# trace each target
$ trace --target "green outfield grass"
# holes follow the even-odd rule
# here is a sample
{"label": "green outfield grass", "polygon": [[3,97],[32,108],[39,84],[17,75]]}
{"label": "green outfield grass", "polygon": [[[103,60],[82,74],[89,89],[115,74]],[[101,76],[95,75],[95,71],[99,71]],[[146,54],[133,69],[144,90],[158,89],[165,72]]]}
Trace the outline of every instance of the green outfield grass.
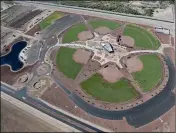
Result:
{"label": "green outfield grass", "polygon": [[124,28],[124,33],[122,33],[126,36],[129,36],[133,38],[134,38],[135,42],[135,45],[138,47],[149,49],[158,49],[160,45],[160,43],[158,39],[152,35],[153,34],[143,28],[130,24],[131,25],[126,25],[125,30]]}
{"label": "green outfield grass", "polygon": [[137,93],[130,84],[127,80],[123,79],[120,80],[115,83],[109,83],[105,81],[104,80],[101,75],[97,74],[95,74],[89,79],[81,83],[81,85],[82,89],[86,91],[89,94],[99,100],[110,102],[122,102],[127,101],[134,98],[138,95]]}
{"label": "green outfield grass", "polygon": [[81,69],[82,68],[82,64],[77,63],[74,61],[72,57],[73,55],[76,50],[76,49],[69,48],[65,47],[61,47],[58,52],[57,54],[56,61],[57,66],[60,71],[64,73],[64,76],[65,74],[68,78],[75,79],[77,75]]}
{"label": "green outfield grass", "polygon": [[108,20],[92,20],[94,21],[90,21],[89,24],[92,25],[92,26],[95,30],[96,28],[104,26],[107,27],[112,30],[117,28],[120,27],[120,24],[116,22]]}
{"label": "green outfield grass", "polygon": [[149,91],[158,84],[162,77],[162,65],[160,60],[158,56],[154,54],[150,55],[143,55],[139,56],[140,60],[143,62],[143,67],[142,71],[133,73],[133,75],[135,79],[139,84],[143,91],[145,92]]}
{"label": "green outfield grass", "polygon": [[78,24],[76,25],[75,25],[68,29],[64,35],[63,38],[62,42],[65,43],[73,42],[74,41],[78,41],[79,40],[77,36],[80,32],[85,31],[87,31],[88,30],[85,24]]}
{"label": "green outfield grass", "polygon": [[64,14],[62,13],[60,13],[56,11],[57,12],[54,12],[42,21],[39,23],[41,29],[44,29],[51,25],[54,21],[62,17],[63,17]]}

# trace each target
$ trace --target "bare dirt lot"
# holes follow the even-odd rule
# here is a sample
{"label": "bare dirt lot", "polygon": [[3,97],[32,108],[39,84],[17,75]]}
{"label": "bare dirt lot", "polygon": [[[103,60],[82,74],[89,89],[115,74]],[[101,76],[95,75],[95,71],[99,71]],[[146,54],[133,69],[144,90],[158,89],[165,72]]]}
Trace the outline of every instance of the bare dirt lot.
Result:
{"label": "bare dirt lot", "polygon": [[93,34],[89,31],[83,31],[78,34],[78,39],[81,41],[83,41],[93,38]]}
{"label": "bare dirt lot", "polygon": [[155,31],[151,30],[158,38],[161,42],[162,43],[166,44],[170,44],[170,35],[166,35],[166,34],[154,32]]}
{"label": "bare dirt lot", "polygon": [[56,127],[51,126],[50,124],[45,122],[42,120],[31,115],[25,111],[24,111],[10,103],[1,99],[1,132],[54,132],[63,131],[58,128],[57,130]]}
{"label": "bare dirt lot", "polygon": [[128,59],[127,58],[127,63],[126,63],[128,71],[131,73],[135,72],[140,71],[143,69],[143,64],[141,60],[136,56],[132,57]]}
{"label": "bare dirt lot", "polygon": [[33,27],[33,28],[26,32],[27,35],[34,36],[35,33],[41,30],[39,24],[38,24]]}
{"label": "bare dirt lot", "polygon": [[107,27],[99,27],[95,29],[95,31],[102,35],[104,35],[110,33],[112,31]]}
{"label": "bare dirt lot", "polygon": [[3,48],[0,52],[1,56],[4,55],[5,55],[10,52],[12,46],[16,43],[20,41],[28,41],[31,39],[24,37],[21,36],[15,39],[10,43],[6,45],[7,46]]}
{"label": "bare dirt lot", "polygon": [[108,66],[108,67],[100,69],[98,72],[103,76],[104,80],[108,81],[106,82],[114,83],[121,79],[123,76],[121,72],[114,66]]}
{"label": "bare dirt lot", "polygon": [[1,66],[1,81],[2,81],[10,85],[14,85],[12,84],[16,83],[17,79],[22,75],[23,75],[27,72],[31,73],[33,68],[34,67],[38,64],[36,63],[35,65],[31,66],[29,66],[25,68],[18,72],[11,72],[9,67],[7,66]]}
{"label": "bare dirt lot", "polygon": [[91,55],[91,53],[87,51],[86,51],[83,49],[79,49],[73,54],[73,58],[75,62],[83,64],[86,64],[89,59]]}
{"label": "bare dirt lot", "polygon": [[130,47],[133,47],[135,43],[134,39],[128,36],[121,36],[121,43],[126,45]]}
{"label": "bare dirt lot", "polygon": [[16,28],[21,28],[25,23],[29,21],[36,16],[42,12],[41,10],[36,10],[32,11],[26,14],[22,17],[15,21],[10,24],[9,26]]}

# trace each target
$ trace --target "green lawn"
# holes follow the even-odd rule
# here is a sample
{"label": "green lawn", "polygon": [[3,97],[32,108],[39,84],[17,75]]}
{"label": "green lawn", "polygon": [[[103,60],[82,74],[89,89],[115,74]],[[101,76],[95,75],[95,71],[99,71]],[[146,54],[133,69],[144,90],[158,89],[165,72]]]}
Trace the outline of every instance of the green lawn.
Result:
{"label": "green lawn", "polygon": [[80,32],[85,31],[87,31],[88,30],[85,24],[78,24],[76,25],[75,25],[68,29],[68,32],[67,30],[65,34],[64,34],[62,42],[65,43],[73,42],[74,41],[78,41],[79,40],[77,36]]}
{"label": "green lawn", "polygon": [[137,95],[137,93],[129,83],[127,80],[123,79],[115,83],[109,83],[104,80],[101,75],[97,74],[95,74],[89,79],[81,83],[81,87],[89,94],[99,100],[110,102],[122,102],[127,101],[136,97]]}
{"label": "green lawn", "polygon": [[63,17],[63,13],[60,13],[56,11],[57,12],[54,12],[42,21],[39,23],[41,29],[44,29],[51,25],[54,21],[62,17]]}
{"label": "green lawn", "polygon": [[76,50],[76,49],[69,48],[65,47],[61,47],[58,52],[57,54],[56,61],[57,66],[60,71],[64,73],[64,76],[65,74],[68,78],[75,79],[78,73],[81,69],[82,68],[82,64],[77,63],[73,60],[72,56]]}
{"label": "green lawn", "polygon": [[150,90],[156,85],[157,85],[157,82],[158,84],[162,76],[162,66],[161,62],[157,56],[158,55],[153,54],[151,55],[143,55],[139,56],[140,59],[143,63],[143,67],[142,71],[133,73],[133,75],[135,79],[139,84],[143,91],[146,92]]}
{"label": "green lawn", "polygon": [[134,38],[135,42],[135,45],[138,47],[149,49],[158,49],[160,45],[160,43],[158,39],[152,35],[153,34],[148,31],[140,27],[133,25],[127,25],[124,30],[124,33],[122,33],[126,36],[129,36],[133,38]]}
{"label": "green lawn", "polygon": [[117,28],[120,27],[120,24],[116,22],[107,20],[92,20],[94,21],[90,21],[89,24],[92,25],[92,26],[95,30],[96,28],[104,26],[107,27],[112,30]]}

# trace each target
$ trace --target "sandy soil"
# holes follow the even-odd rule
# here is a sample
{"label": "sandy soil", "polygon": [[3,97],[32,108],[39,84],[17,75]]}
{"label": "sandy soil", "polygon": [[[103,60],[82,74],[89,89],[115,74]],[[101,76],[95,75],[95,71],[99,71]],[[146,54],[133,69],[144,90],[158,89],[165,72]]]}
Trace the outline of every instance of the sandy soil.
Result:
{"label": "sandy soil", "polygon": [[114,66],[108,66],[108,67],[100,69],[98,72],[103,76],[104,80],[105,80],[111,83],[114,83],[119,80],[123,77],[122,73]]}
{"label": "sandy soil", "polygon": [[104,35],[110,33],[112,31],[107,27],[99,27],[95,29],[95,31],[102,35]]}
{"label": "sandy soil", "polygon": [[58,128],[54,127],[40,119],[33,116],[24,111],[10,103],[6,101],[2,100],[1,101],[1,132],[56,132],[63,131]]}
{"label": "sandy soil", "polygon": [[33,28],[26,32],[27,35],[34,36],[35,33],[41,30],[39,24],[38,24],[33,27]]}
{"label": "sandy soil", "polygon": [[166,44],[170,44],[170,35],[167,35],[162,33],[158,33],[153,30],[150,31],[153,32],[158,38],[161,42],[162,43]]}
{"label": "sandy soil", "polygon": [[83,64],[86,64],[89,59],[91,55],[91,53],[82,49],[79,49],[73,54],[73,58],[75,62]]}
{"label": "sandy soil", "polygon": [[25,67],[25,68],[18,72],[11,72],[9,66],[1,66],[1,81],[2,81],[10,85],[13,85],[15,82],[16,84],[16,82],[20,76],[25,74],[26,72],[31,73],[33,71],[33,67],[34,69],[37,65],[37,63],[35,64],[34,65]]}
{"label": "sandy soil", "polygon": [[126,63],[128,71],[131,73],[135,72],[140,71],[143,69],[143,64],[141,60],[135,56],[133,57],[132,57],[128,59],[127,58],[127,63]]}
{"label": "sandy soil", "polygon": [[135,43],[134,39],[128,36],[121,36],[121,40],[122,44],[125,44],[131,47],[133,47]]}
{"label": "sandy soil", "polygon": [[93,34],[89,31],[83,31],[78,34],[78,39],[81,41],[83,41],[93,38]]}

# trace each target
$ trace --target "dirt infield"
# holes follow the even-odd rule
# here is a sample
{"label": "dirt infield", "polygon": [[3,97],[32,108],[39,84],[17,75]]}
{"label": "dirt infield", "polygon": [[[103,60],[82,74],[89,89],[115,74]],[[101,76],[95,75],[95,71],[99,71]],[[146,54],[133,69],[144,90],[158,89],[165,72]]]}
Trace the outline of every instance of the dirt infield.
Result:
{"label": "dirt infield", "polygon": [[141,60],[136,56],[132,57],[128,59],[127,58],[127,63],[126,63],[128,71],[131,73],[135,72],[140,71],[143,69],[143,64]]}
{"label": "dirt infield", "polygon": [[93,34],[89,31],[83,31],[78,34],[78,39],[81,41],[83,41],[93,38]]}
{"label": "dirt infield", "polygon": [[89,59],[91,55],[91,53],[82,49],[79,49],[73,54],[73,58],[75,62],[83,64],[86,64]]}
{"label": "dirt infield", "polygon": [[108,66],[108,67],[100,69],[98,72],[99,73],[103,76],[104,80],[105,80],[111,83],[114,83],[119,80],[123,77],[122,73],[114,66]]}
{"label": "dirt infield", "polygon": [[135,43],[134,39],[128,36],[121,36],[121,43],[124,44],[129,45],[127,46],[133,47]]}
{"label": "dirt infield", "polygon": [[107,27],[99,27],[95,29],[96,32],[102,35],[104,35],[110,33],[112,31]]}

